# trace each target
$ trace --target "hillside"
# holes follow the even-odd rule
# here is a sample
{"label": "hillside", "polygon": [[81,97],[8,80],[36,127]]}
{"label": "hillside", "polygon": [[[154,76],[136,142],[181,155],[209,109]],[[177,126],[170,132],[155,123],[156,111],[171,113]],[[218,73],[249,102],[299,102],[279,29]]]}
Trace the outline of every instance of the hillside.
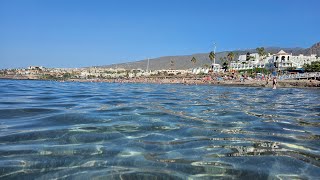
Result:
{"label": "hillside", "polygon": [[318,54],[316,55],[320,56],[320,42],[317,43],[312,46],[313,47],[308,48],[308,49],[307,53],[310,54]]}
{"label": "hillside", "polygon": [[[201,53],[189,55],[175,56],[167,56],[151,59],[149,61],[149,70],[170,69],[186,69],[208,65],[212,63],[208,57],[209,53]],[[272,47],[266,48],[266,52],[273,53],[277,53],[282,49],[285,51],[294,55],[304,54],[305,55],[315,54],[320,55],[320,43],[316,43],[316,44],[309,48],[303,49],[305,48],[288,48]],[[142,60],[138,61],[118,64],[116,64],[103,66],[103,67],[112,68],[139,69],[147,69],[147,60]],[[226,57],[229,51],[223,52],[216,52],[216,63],[221,64],[221,58]],[[238,59],[238,55],[244,54],[248,52],[252,53],[257,51],[251,49],[243,51],[233,51],[235,54],[235,59]],[[191,61],[192,57],[195,57],[197,60],[194,65]]]}

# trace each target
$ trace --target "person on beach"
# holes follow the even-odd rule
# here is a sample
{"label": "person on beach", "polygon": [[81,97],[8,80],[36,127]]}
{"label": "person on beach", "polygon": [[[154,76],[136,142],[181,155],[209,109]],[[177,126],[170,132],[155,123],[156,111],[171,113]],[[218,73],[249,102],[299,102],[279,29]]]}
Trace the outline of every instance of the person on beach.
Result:
{"label": "person on beach", "polygon": [[277,81],[275,76],[273,79],[273,89],[276,89]]}

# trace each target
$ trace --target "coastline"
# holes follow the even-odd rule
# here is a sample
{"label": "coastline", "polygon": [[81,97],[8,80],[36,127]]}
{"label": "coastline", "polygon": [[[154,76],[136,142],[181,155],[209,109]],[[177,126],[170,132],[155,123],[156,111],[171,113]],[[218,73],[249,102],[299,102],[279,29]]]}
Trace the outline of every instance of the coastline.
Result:
{"label": "coastline", "polygon": [[[13,80],[37,80],[46,81],[69,82],[89,82],[112,83],[132,83],[167,84],[174,84],[197,85],[213,85],[222,86],[249,87],[253,87],[272,88],[272,81],[270,80],[267,85],[265,80],[248,80],[241,82],[238,80],[205,80],[198,78],[140,78],[118,79],[68,79],[64,80],[40,79],[17,78],[5,77],[0,77],[0,79]],[[282,88],[320,88],[320,80],[278,80],[277,88]]]}
{"label": "coastline", "polygon": [[[320,88],[320,81],[314,80],[278,80],[277,87],[278,88]],[[269,83],[267,85],[265,81],[261,81],[253,80],[252,81],[240,82],[220,82],[219,85],[228,86],[234,86],[253,87],[261,87],[272,88],[272,81],[269,81]]]}

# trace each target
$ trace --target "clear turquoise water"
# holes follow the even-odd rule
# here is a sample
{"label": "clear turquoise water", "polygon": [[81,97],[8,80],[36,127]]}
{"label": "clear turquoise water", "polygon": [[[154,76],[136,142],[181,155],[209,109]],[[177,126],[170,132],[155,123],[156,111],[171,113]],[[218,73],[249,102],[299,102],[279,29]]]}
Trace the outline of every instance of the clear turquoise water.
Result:
{"label": "clear turquoise water", "polygon": [[291,179],[295,178],[306,179],[316,179],[320,177],[320,89],[280,89],[210,86],[163,85],[149,84],[123,84],[29,81],[0,80],[0,179],[153,179]]}

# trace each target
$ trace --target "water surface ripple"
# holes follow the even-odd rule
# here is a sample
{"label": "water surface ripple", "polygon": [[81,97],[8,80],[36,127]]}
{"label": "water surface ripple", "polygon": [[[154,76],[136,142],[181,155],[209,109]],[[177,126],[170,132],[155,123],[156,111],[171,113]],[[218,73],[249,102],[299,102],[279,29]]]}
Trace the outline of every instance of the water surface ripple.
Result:
{"label": "water surface ripple", "polygon": [[74,82],[26,81],[0,80],[0,179],[131,179],[249,179],[315,179],[320,177],[320,91],[316,89],[279,89],[235,87],[139,84],[79,83]]}

